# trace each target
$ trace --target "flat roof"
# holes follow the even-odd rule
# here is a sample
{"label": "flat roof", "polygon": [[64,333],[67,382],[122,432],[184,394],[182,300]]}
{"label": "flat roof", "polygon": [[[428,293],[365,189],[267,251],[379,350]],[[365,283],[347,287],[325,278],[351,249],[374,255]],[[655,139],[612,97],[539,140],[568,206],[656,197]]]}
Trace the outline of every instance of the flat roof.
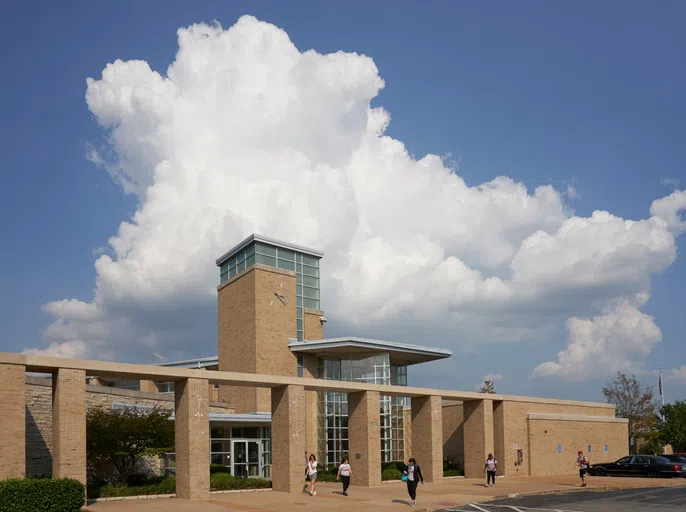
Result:
{"label": "flat roof", "polygon": [[170,367],[183,368],[203,368],[218,365],[218,356],[212,356],[208,357],[170,362],[161,363],[155,364],[158,366]]}
{"label": "flat roof", "polygon": [[241,250],[254,242],[262,242],[271,245],[291,250],[309,255],[314,257],[321,258],[325,255],[322,252],[302,246],[256,234],[252,234],[231,249],[216,260],[216,265],[220,266],[227,260]]}
{"label": "flat roof", "polygon": [[289,349],[295,353],[314,353],[318,355],[326,355],[369,354],[381,352],[388,352],[394,362],[402,362],[409,365],[448,358],[453,355],[452,351],[445,349],[371,339],[356,337],[340,337],[325,339],[300,341],[293,339],[289,339]]}

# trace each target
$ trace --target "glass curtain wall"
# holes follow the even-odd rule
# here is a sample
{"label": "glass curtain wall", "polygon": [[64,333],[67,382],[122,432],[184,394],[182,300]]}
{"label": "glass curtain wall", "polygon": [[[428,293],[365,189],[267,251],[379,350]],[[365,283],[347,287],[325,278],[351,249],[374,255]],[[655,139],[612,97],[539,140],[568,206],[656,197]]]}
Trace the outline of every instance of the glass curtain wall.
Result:
{"label": "glass curtain wall", "polygon": [[[406,366],[391,365],[388,353],[365,357],[319,357],[319,378],[327,379],[375,384],[389,384],[406,385]],[[348,393],[320,392],[318,398],[319,451],[325,464],[330,465],[339,463],[344,454],[348,454],[349,447],[348,438]],[[381,395],[380,400],[380,419],[381,457],[382,463],[404,459],[404,450],[403,406],[405,399]]]}

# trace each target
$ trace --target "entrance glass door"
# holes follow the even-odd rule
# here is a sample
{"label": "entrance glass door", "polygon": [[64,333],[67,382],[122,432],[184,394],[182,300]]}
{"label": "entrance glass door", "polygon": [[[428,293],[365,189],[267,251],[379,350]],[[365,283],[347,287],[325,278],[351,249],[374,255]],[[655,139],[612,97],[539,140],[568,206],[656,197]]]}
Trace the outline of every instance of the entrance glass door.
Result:
{"label": "entrance glass door", "polygon": [[233,474],[238,477],[260,477],[260,453],[259,442],[255,441],[241,441],[235,440],[231,442],[233,446],[232,452],[233,456]]}

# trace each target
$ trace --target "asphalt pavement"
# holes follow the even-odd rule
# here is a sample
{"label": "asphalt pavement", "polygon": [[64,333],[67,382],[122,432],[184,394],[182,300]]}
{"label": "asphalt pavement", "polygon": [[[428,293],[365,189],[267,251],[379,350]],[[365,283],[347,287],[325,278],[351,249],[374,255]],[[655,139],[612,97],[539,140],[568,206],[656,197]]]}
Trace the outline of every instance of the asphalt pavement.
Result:
{"label": "asphalt pavement", "polygon": [[635,489],[603,492],[590,490],[573,492],[563,494],[522,497],[466,505],[445,509],[441,512],[659,512],[686,512],[686,487],[671,487],[666,488]]}

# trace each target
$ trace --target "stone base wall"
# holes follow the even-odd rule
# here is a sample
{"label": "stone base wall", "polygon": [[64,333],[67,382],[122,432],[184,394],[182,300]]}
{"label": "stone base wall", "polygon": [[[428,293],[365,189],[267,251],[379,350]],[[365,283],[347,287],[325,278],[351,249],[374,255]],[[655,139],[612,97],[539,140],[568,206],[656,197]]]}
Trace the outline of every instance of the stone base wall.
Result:
{"label": "stone base wall", "polygon": [[[33,476],[52,475],[52,382],[51,378],[34,377],[26,376],[26,474]],[[156,406],[174,410],[174,395],[125,390],[96,385],[86,385],[86,404],[88,408],[97,407],[111,408],[114,403],[120,403],[150,406]],[[219,402],[210,402],[210,412],[229,413],[234,413],[233,407]],[[142,465],[148,471],[154,471],[160,467],[158,462],[148,461]]]}

